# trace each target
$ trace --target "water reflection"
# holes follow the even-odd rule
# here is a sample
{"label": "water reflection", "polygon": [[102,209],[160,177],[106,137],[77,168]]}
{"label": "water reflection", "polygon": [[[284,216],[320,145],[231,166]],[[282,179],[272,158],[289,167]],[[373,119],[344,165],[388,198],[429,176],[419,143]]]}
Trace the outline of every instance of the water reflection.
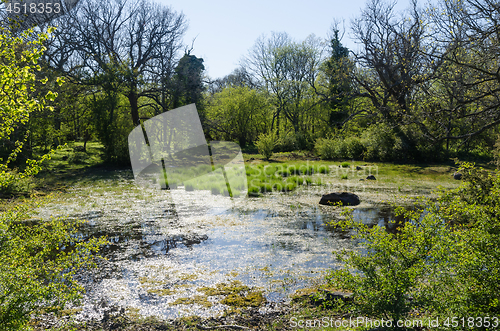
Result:
{"label": "water reflection", "polygon": [[[80,235],[86,238],[106,235],[110,242],[101,252],[107,260],[100,261],[99,269],[90,274],[80,276],[88,291],[81,316],[100,318],[102,310],[98,303],[102,302],[127,308],[132,308],[145,315],[157,315],[167,318],[190,314],[209,316],[221,312],[225,306],[215,303],[212,307],[171,305],[177,298],[199,296],[198,288],[238,279],[247,285],[262,288],[268,301],[276,302],[287,299],[288,295],[299,288],[307,286],[325,270],[337,266],[332,251],[344,248],[353,249],[348,233],[331,227],[325,224],[337,216],[332,210],[313,204],[296,205],[296,197],[286,195],[244,200],[236,203],[208,194],[202,195],[198,192],[186,192],[174,211],[171,200],[165,192],[156,192],[147,197],[147,202],[137,199],[132,205],[127,194],[102,196],[87,202],[97,207],[86,211],[81,210],[89,207],[70,203],[60,206],[60,211],[70,211],[70,218],[86,219],[90,221],[82,227]],[[371,206],[353,209],[353,216],[355,220],[371,225],[384,226],[390,230],[394,228],[391,221],[396,219],[390,209]]]}

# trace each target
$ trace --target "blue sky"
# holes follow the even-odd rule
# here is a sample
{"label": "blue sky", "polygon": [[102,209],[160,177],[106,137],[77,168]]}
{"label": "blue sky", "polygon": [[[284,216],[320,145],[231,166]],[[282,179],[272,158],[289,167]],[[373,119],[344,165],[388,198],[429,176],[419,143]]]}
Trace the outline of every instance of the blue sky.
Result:
{"label": "blue sky", "polygon": [[[359,14],[361,8],[365,6],[366,0],[311,0],[307,1],[293,0],[255,0],[251,1],[237,0],[156,0],[165,5],[170,6],[175,10],[184,13],[189,23],[189,27],[185,35],[184,42],[190,46],[192,39],[196,37],[192,54],[203,58],[207,73],[210,78],[217,78],[225,76],[238,66],[240,60],[254,44],[257,38],[263,34],[269,34],[273,31],[280,32],[286,32],[293,38],[298,41],[305,39],[308,35],[313,34],[321,38],[326,38],[334,19],[344,20],[347,32],[351,20]],[[356,47],[346,32],[343,41],[344,45],[352,49]],[[410,0],[399,0],[396,9],[405,9],[409,4]]]}

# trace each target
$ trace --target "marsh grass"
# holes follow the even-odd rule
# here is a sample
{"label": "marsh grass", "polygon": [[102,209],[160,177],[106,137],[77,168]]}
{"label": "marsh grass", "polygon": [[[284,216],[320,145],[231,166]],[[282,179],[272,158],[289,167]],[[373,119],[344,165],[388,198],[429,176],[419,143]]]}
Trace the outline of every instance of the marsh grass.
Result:
{"label": "marsh grass", "polygon": [[[377,192],[404,194],[428,194],[439,186],[450,188],[458,186],[459,181],[453,180],[451,176],[456,169],[452,164],[433,165],[429,164],[415,165],[407,165],[384,163],[368,163],[361,161],[351,161],[347,168],[336,162],[330,161],[278,160],[289,157],[284,153],[277,161],[271,162],[250,159],[255,155],[244,154],[245,167],[226,170],[227,176],[231,175],[234,179],[228,192],[222,172],[213,171],[209,165],[200,165],[196,167],[178,167],[175,171],[169,169],[169,179],[157,178],[159,185],[183,188],[187,191],[196,190],[205,190],[218,194],[241,195],[241,192],[247,192],[249,196],[257,196],[273,192],[292,192],[300,188],[329,185],[340,185],[341,189],[376,193]],[[83,163],[70,163],[70,155],[82,152],[83,143],[74,143],[55,150],[53,157],[44,164],[45,170],[40,173],[28,187],[32,190],[40,190],[63,191],[75,185],[92,187],[93,193],[104,194],[111,189],[115,192],[125,191],[136,185],[129,180],[134,177],[129,167],[125,168],[102,166],[102,149],[100,144],[89,142],[86,149],[88,154]],[[377,181],[362,181],[370,174],[376,175]],[[246,186],[244,178],[246,174]]]}

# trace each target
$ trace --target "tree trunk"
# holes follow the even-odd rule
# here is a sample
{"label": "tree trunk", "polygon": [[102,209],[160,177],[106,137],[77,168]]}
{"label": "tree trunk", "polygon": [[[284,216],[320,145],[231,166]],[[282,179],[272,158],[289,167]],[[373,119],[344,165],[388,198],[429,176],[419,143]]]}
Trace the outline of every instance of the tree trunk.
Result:
{"label": "tree trunk", "polygon": [[130,104],[131,110],[131,115],[134,126],[136,126],[140,124],[140,120],[138,108],[138,97],[135,86],[134,85],[128,95],[128,99]]}

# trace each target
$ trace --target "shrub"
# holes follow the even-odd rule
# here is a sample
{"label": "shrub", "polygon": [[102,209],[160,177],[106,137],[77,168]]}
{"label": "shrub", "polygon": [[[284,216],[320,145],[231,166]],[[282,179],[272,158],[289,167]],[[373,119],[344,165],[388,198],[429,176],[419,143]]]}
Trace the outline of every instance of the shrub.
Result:
{"label": "shrub", "polygon": [[315,148],[316,152],[320,157],[322,159],[327,160],[331,160],[336,158],[335,144],[333,140],[331,139],[321,138],[316,141]]}
{"label": "shrub", "polygon": [[75,280],[74,275],[83,268],[94,266],[94,254],[102,244],[106,244],[104,239],[89,239],[84,242],[80,237],[76,235],[78,223],[55,219],[45,222],[27,222],[32,216],[31,211],[39,206],[33,203],[17,205],[0,216],[0,266],[0,287],[1,291],[0,302],[0,330],[17,330],[25,328],[30,319],[49,310],[55,312],[63,309],[67,303],[78,303],[84,288]]}
{"label": "shrub", "polygon": [[400,227],[397,236],[387,232],[385,228],[377,226],[370,228],[362,223],[355,222],[351,217],[346,221],[335,222],[332,224],[343,228],[352,227],[355,232],[354,238],[363,241],[367,254],[362,254],[358,251],[342,251],[336,254],[338,259],[346,264],[345,268],[332,271],[327,278],[331,286],[353,292],[354,299],[353,303],[360,313],[372,317],[389,319],[396,321],[408,319],[410,312],[419,308],[430,300],[428,291],[426,291],[424,285],[428,278],[446,257],[449,252],[442,244],[452,242],[448,231],[439,218],[429,214],[420,219],[418,214],[408,215],[412,219]]}
{"label": "shrub", "polygon": [[268,160],[272,157],[273,151],[275,144],[275,139],[274,134],[271,132],[267,134],[261,134],[258,139],[256,143],[256,146],[258,150],[259,154],[260,154],[267,160]]}
{"label": "shrub", "polygon": [[327,278],[330,286],[353,292],[353,306],[363,315],[402,321],[409,319],[411,312],[419,311],[438,316],[442,320],[458,316],[478,317],[498,316],[500,309],[498,297],[500,290],[500,246],[500,216],[497,211],[500,207],[500,174],[478,169],[469,164],[462,164],[459,169],[463,174],[463,183],[458,189],[438,191],[437,201],[422,200],[412,212],[398,207],[396,212],[406,217],[406,222],[398,227],[394,233],[389,233],[382,227],[377,226],[370,228],[361,222],[355,222],[350,215],[347,220],[330,223],[343,229],[353,228],[355,239],[360,239],[365,250],[337,251],[337,258],[346,264],[343,269],[332,271]]}
{"label": "shrub", "polygon": [[328,139],[322,138],[317,140],[315,147],[317,154],[323,159],[361,159],[363,156],[366,149],[362,142],[360,138],[356,137],[349,137],[345,138]]}
{"label": "shrub", "polygon": [[341,162],[341,167],[346,168],[350,167],[350,164],[347,162],[343,162],[342,164]]}
{"label": "shrub", "polygon": [[365,154],[365,159],[371,160],[375,160],[386,161],[391,160],[393,156],[393,147],[395,144],[395,136],[392,130],[385,124],[381,123],[379,124],[373,125],[366,129],[366,130],[363,134],[363,144],[366,149]]}
{"label": "shrub", "polygon": [[365,151],[366,151],[366,149],[362,142],[360,138],[356,137],[348,137],[343,140],[343,144],[345,145],[346,153],[347,158],[352,159],[362,159]]}
{"label": "shrub", "polygon": [[290,132],[288,132],[283,135],[282,135],[277,139],[275,144],[274,151],[279,152],[291,152],[299,149],[299,146],[296,137],[296,135]]}

